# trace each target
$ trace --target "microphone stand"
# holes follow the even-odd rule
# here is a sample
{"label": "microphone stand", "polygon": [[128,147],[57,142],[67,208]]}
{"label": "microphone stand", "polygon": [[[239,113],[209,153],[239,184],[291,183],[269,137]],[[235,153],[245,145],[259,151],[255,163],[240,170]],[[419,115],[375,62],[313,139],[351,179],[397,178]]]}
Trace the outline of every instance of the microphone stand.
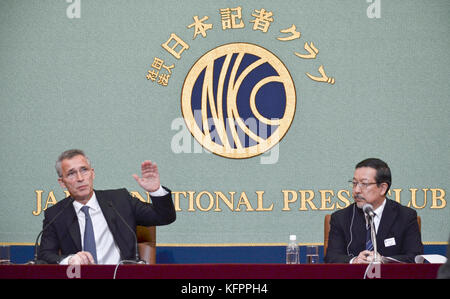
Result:
{"label": "microphone stand", "polygon": [[381,263],[381,259],[378,253],[377,248],[376,232],[375,231],[374,219],[373,214],[369,213],[369,220],[371,227],[371,240],[374,247],[374,258],[372,262],[372,263],[376,264],[380,264]]}
{"label": "microphone stand", "polygon": [[33,260],[27,262],[26,264],[32,264],[30,265],[46,263],[45,261],[38,260],[38,254],[39,240],[42,235],[52,223],[54,223],[59,216],[63,213],[68,206],[74,202],[74,198],[69,198],[68,202],[65,205],[50,221],[47,225],[45,225],[38,235],[35,242],[34,247],[34,256]]}
{"label": "microphone stand", "polygon": [[139,254],[137,237],[135,231],[132,229],[121,215],[114,206],[110,200],[108,203],[108,204],[114,211],[125,225],[131,232],[134,237],[135,243],[135,259],[133,260],[121,260],[118,265],[123,264],[146,264],[146,262],[144,260],[140,259]]}

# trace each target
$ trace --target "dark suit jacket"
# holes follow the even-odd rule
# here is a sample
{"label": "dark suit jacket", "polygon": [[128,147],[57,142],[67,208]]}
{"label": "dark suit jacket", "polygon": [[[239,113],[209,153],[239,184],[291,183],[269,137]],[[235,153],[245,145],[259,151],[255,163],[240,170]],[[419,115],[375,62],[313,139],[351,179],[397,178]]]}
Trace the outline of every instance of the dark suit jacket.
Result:
{"label": "dark suit jacket", "polygon": [[[171,191],[167,189],[168,195],[161,197],[151,197],[152,204],[144,203],[131,196],[129,192],[125,189],[118,189],[116,190],[94,191],[100,207],[115,241],[120,251],[121,259],[134,259],[136,250],[135,247],[135,238],[114,210],[113,207],[117,210],[131,228],[136,230],[136,225],[149,226],[164,225],[172,223],[176,218],[175,210],[171,196]],[[38,259],[50,263],[58,263],[63,259],[69,255],[74,254],[82,250],[81,237],[78,220],[73,206],[71,203],[72,199],[68,197],[49,208],[45,212],[45,218],[43,222],[43,228],[59,213],[62,212],[56,219],[43,233],[39,250]]]}
{"label": "dark suit jacket", "polygon": [[450,279],[450,239],[449,239],[446,253],[447,259],[446,263],[445,263],[439,268],[437,278],[440,279]]}
{"label": "dark suit jacket", "polygon": [[[391,257],[400,261],[405,262],[414,263],[414,259],[416,255],[423,254],[423,245],[421,241],[421,236],[417,220],[417,214],[415,210],[404,206],[390,199],[386,199],[386,204],[384,208],[376,236],[378,251],[382,256]],[[357,208],[355,203],[348,207],[332,214],[330,222],[329,242],[325,262],[330,263],[348,263],[354,257],[358,256],[361,251],[365,250],[366,227],[365,217],[362,209]],[[395,245],[391,246],[385,246],[385,239],[395,238]],[[352,228],[352,233],[350,233],[350,229],[353,213],[354,210],[354,216]]]}

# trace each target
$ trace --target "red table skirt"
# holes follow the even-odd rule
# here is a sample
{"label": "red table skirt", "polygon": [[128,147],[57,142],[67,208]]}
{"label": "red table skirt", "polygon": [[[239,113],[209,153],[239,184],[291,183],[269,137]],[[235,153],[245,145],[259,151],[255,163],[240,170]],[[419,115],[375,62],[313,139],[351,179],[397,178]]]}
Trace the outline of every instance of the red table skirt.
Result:
{"label": "red table skirt", "polygon": [[406,279],[432,279],[436,278],[440,264],[394,264],[372,265],[370,269],[365,265],[335,264],[302,264],[296,265],[274,264],[158,264],[154,265],[91,265],[75,267],[55,265],[0,265],[0,279],[64,279],[68,278],[105,279],[115,278],[120,279],[363,279],[366,273],[367,278]]}

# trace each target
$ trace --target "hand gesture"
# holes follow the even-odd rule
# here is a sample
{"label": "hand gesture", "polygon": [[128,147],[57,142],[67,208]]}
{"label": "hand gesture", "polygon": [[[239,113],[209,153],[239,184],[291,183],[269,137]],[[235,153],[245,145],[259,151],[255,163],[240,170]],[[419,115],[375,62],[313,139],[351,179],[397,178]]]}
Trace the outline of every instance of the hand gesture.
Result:
{"label": "hand gesture", "polygon": [[68,264],[71,265],[80,265],[95,264],[95,262],[93,257],[91,253],[86,251],[80,251],[74,255],[68,260]]}
{"label": "hand gesture", "polygon": [[158,170],[156,163],[152,163],[152,162],[147,160],[147,161],[142,162],[141,167],[141,177],[135,174],[132,175],[137,182],[144,190],[149,192],[153,192],[158,190],[160,186],[160,178]]}
{"label": "hand gesture", "polygon": [[[355,259],[354,259],[352,263],[357,264],[367,264],[373,262],[373,261],[375,257],[374,251],[371,251],[365,250],[361,252],[360,253]],[[381,260],[382,257],[378,252],[378,256]]]}

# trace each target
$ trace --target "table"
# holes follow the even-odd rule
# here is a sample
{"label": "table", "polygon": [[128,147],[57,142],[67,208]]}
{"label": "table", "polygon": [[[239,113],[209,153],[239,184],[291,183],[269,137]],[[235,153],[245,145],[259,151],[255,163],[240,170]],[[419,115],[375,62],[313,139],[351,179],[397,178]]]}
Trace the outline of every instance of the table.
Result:
{"label": "table", "polygon": [[[121,279],[363,279],[365,273],[368,269],[367,265],[333,264],[300,264],[296,265],[276,264],[158,264],[154,265],[89,265],[76,267],[57,265],[0,265],[0,279],[62,279],[71,278],[94,279],[110,279],[114,278]],[[440,264],[383,264],[376,268],[369,269],[369,278],[400,279],[432,279],[436,278]]]}

